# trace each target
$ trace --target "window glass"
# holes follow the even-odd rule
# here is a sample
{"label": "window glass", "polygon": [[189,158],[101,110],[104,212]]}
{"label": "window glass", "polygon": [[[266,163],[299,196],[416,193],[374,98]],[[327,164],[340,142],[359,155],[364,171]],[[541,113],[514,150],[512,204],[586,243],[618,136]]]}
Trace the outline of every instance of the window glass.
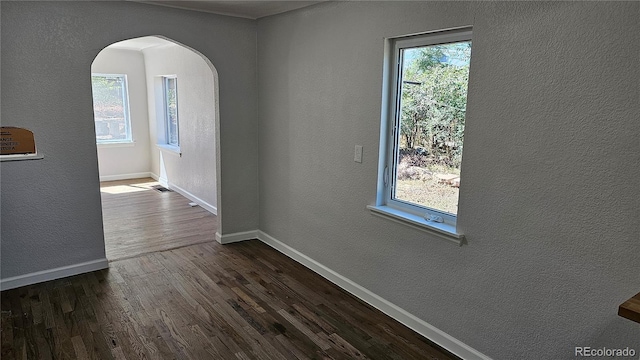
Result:
{"label": "window glass", "polygon": [[128,97],[126,75],[114,75],[92,74],[92,88],[96,137],[97,143],[132,142],[131,130],[128,107]]}
{"label": "window glass", "polygon": [[165,107],[165,115],[167,134],[167,144],[177,146],[179,145],[179,136],[177,98],[177,79],[174,77],[165,77],[164,85]]}
{"label": "window glass", "polygon": [[[389,196],[392,203],[433,210],[455,216],[457,212],[466,110],[467,92],[471,51],[471,41],[462,41],[431,44],[419,46],[413,38],[406,48],[400,41],[396,46],[397,75],[395,79],[394,134],[390,165],[392,170],[392,184]],[[428,34],[424,42],[429,43]]]}

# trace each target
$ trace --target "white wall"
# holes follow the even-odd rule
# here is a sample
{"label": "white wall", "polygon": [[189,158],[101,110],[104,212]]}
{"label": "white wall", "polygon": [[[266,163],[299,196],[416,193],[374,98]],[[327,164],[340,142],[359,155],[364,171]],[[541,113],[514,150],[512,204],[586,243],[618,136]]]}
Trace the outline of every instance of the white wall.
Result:
{"label": "white wall", "polygon": [[[167,40],[165,45],[149,47],[141,51],[106,47],[97,57],[92,66],[92,72],[99,73],[128,74],[130,112],[134,144],[98,144],[98,154],[100,177],[102,181],[152,175],[158,177],[161,182],[200,204],[211,211],[216,212],[216,159],[215,122],[217,114],[216,94],[217,85],[213,71],[201,56],[186,48]],[[163,125],[163,113],[156,110],[163,107],[162,97],[158,99],[161,75],[178,75],[179,122],[181,146],[181,155],[158,149],[158,122]]]}
{"label": "white wall", "polygon": [[[148,91],[149,135],[152,140],[150,149],[151,157],[151,172],[159,177],[162,182],[166,182],[171,187],[185,190],[211,207],[216,208],[216,143],[215,124],[217,113],[216,95],[217,83],[213,71],[200,55],[174,43],[166,45],[148,48],[143,50],[146,68],[146,79]],[[178,113],[181,157],[170,151],[158,149],[158,124],[163,125],[163,113],[157,111],[158,105],[163,106],[162,98],[157,96],[156,88],[161,86],[160,75],[176,75],[178,87]]]}
{"label": "white wall", "polygon": [[[431,2],[334,2],[258,20],[258,91],[260,230],[352,280],[487,355],[497,359],[574,359],[574,346],[640,348],[640,326],[617,315],[617,306],[640,290],[640,189],[639,56],[640,52],[639,3]],[[380,119],[384,38],[473,24],[473,44],[458,223],[469,243],[461,248],[436,237],[372,215],[365,206],[375,204]],[[355,144],[364,145],[363,164],[352,161]]]}
{"label": "white wall", "polygon": [[[219,74],[220,112],[216,162],[224,171],[216,171],[218,192],[218,231],[223,234],[256,229],[258,224],[257,181],[257,156],[254,147],[237,147],[239,142],[256,143],[256,37],[254,21],[130,2],[2,2],[1,6],[2,80],[1,85],[2,125],[23,127],[34,131],[38,149],[44,156],[43,160],[1,162],[1,261],[0,268],[2,281],[15,277],[30,276],[39,271],[52,274],[52,270],[103,259],[105,255],[100,197],[97,152],[94,132],[90,74],[92,61],[101,50],[114,42],[141,36],[162,35],[198,50],[214,64]],[[224,198],[230,201],[222,207]]]}
{"label": "white wall", "polygon": [[98,144],[98,161],[101,180],[106,180],[149,173],[150,169],[150,150],[149,127],[147,107],[147,85],[145,75],[145,66],[143,54],[139,51],[122,49],[116,49],[107,47],[98,54],[93,63],[91,69],[91,73],[126,74],[129,96],[130,118],[132,129],[133,144]]}

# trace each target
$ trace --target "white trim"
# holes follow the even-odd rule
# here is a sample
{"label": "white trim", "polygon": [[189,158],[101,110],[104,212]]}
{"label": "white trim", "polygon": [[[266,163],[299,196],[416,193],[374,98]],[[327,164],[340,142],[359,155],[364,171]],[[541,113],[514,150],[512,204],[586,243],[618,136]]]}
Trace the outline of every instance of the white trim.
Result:
{"label": "white trim", "polygon": [[186,190],[172,183],[168,182],[168,188],[177,192],[186,198],[197,204],[206,210],[215,215],[217,215],[217,208],[196,196],[192,194]]}
{"label": "white trim", "polygon": [[455,225],[448,224],[445,222],[440,223],[429,221],[419,216],[386,206],[373,206],[369,205],[367,207],[373,215],[388,219],[395,222],[406,225],[419,230],[433,234],[443,239],[451,241],[460,246],[464,245],[465,239],[464,234],[458,232]]}
{"label": "white trim", "polygon": [[[455,355],[464,359],[483,359],[490,360],[490,358],[476,350],[376,294],[309,257],[260,230],[252,230],[243,232],[221,235],[218,231],[215,236],[217,241],[222,244],[226,244],[254,239],[258,239],[276,250],[320,275],[336,285],[408,327]],[[7,290],[19,287],[108,268],[109,264],[107,258],[48,270],[41,271],[0,280],[0,290]]]}
{"label": "white trim", "polygon": [[420,334],[426,338],[459,357],[463,359],[490,359],[490,358],[460,341],[415,316],[403,309],[343,276],[267,234],[259,230],[257,230],[258,239],[315,272],[336,285]]}
{"label": "white trim", "polygon": [[156,147],[160,150],[180,157],[182,156],[182,154],[179,146],[177,146],[166,144],[156,144]]}
{"label": "white trim", "polygon": [[[93,77],[112,78],[122,78],[122,92],[123,108],[123,112],[126,134],[127,138],[123,140],[109,141],[101,142],[96,139],[96,142],[98,145],[103,144],[120,144],[131,143],[134,147],[133,133],[130,112],[129,92],[128,83],[128,74],[96,73],[91,73],[92,81],[92,87],[93,85]],[[94,114],[94,123],[95,121],[95,112]]]}
{"label": "white trim", "polygon": [[400,49],[429,46],[443,44],[453,43],[458,42],[471,41],[472,37],[472,26],[464,26],[450,29],[415,34],[407,36],[401,36],[392,38],[395,44],[394,52]]}
{"label": "white trim", "polygon": [[99,270],[105,269],[109,267],[109,261],[105,258],[104,258],[91,261],[52,269],[35,272],[0,280],[0,290],[7,290],[24,286],[57,279]]}
{"label": "white trim", "polygon": [[[179,128],[179,117],[178,96],[178,92],[177,75],[161,75],[162,81],[162,86],[164,109],[164,117],[165,135],[164,140],[166,141],[166,145],[168,146],[177,148],[177,152],[181,154],[179,149],[180,145]],[[169,114],[169,98],[168,93],[170,80],[173,80],[175,92],[176,118],[176,144],[170,143],[170,124],[171,120]]]}
{"label": "white trim", "polygon": [[34,153],[30,154],[14,154],[0,155],[0,162],[9,161],[30,160],[39,160],[44,158],[44,155],[37,153]]}
{"label": "white trim", "polygon": [[127,147],[133,147],[136,145],[135,140],[128,140],[124,141],[102,142],[97,142],[97,148],[100,149],[116,148]]}
{"label": "white trim", "polygon": [[152,178],[157,181],[162,185],[166,187],[168,187],[168,180],[165,178],[161,178],[157,175],[154,173],[150,173],[151,178]]}
{"label": "white trim", "polygon": [[249,231],[227,234],[222,235],[217,231],[215,235],[216,240],[221,244],[227,244],[231,243],[244,241],[246,240],[259,239],[259,235],[260,231],[258,230]]}
{"label": "white trim", "polygon": [[110,175],[100,176],[100,182],[111,181],[121,180],[136,179],[143,178],[152,177],[152,174],[149,172],[141,172],[139,173],[122,174],[116,175]]}
{"label": "white trim", "polygon": [[170,182],[165,178],[160,178],[157,174],[149,173],[151,177],[157,181],[162,185],[176,192],[195,203],[206,210],[215,215],[217,215],[217,207],[212,205],[198,197],[186,190]]}
{"label": "white trim", "polygon": [[[472,26],[467,26],[450,29],[385,39],[383,81],[379,157],[376,200],[376,207],[368,207],[378,216],[383,216],[400,223],[406,224],[415,228],[434,229],[436,234],[460,243],[464,240],[463,236],[456,231],[457,216],[443,210],[394,198],[394,189],[397,185],[396,173],[399,165],[396,151],[400,148],[401,99],[404,62],[403,50],[412,48],[472,41]],[[434,226],[430,223],[423,222],[420,218],[431,213],[439,217],[449,226]]]}

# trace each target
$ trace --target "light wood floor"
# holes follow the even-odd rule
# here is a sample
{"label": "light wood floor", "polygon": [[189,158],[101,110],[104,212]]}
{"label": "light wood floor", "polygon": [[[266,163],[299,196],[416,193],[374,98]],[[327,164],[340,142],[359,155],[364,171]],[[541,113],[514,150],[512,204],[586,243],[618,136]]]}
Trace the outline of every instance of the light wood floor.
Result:
{"label": "light wood floor", "polygon": [[108,259],[113,260],[140,255],[146,253],[170,249],[208,241],[215,241],[215,234],[217,227],[217,220],[215,216],[201,207],[189,207],[190,200],[175,192],[158,192],[152,188],[161,184],[150,178],[141,179],[101,182],[101,191],[106,253]]}
{"label": "light wood floor", "polygon": [[[1,360],[28,359],[362,359],[450,359],[455,358],[406,327],[348,294],[313,272],[257,240],[225,245],[204,238],[205,242],[111,261],[109,269],[1,292]],[[155,217],[159,208],[186,205],[171,194],[148,194],[154,201],[131,201],[127,207],[120,206],[120,212],[131,217]],[[191,220],[174,223],[171,228],[161,221],[146,219],[144,223],[165,228],[178,236],[191,231]],[[137,233],[146,235],[151,230],[137,229]],[[144,191],[129,193],[133,198]],[[164,235],[167,242],[173,243],[169,235]]]}

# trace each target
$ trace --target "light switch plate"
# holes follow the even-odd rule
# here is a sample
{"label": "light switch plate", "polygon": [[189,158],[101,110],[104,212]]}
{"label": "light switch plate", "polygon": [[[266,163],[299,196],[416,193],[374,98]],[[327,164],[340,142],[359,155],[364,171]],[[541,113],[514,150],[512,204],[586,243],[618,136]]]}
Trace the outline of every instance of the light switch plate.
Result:
{"label": "light switch plate", "polygon": [[355,149],[354,160],[355,162],[362,163],[363,147],[360,145],[355,145]]}

